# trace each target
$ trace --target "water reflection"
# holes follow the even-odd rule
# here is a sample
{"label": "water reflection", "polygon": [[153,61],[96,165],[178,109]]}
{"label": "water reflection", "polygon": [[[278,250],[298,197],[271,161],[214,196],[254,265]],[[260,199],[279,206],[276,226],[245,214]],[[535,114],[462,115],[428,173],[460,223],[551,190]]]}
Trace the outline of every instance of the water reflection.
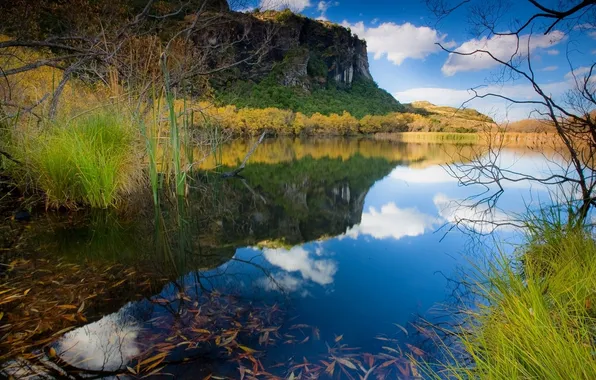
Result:
{"label": "water reflection", "polygon": [[[342,139],[311,142],[300,140],[269,141],[259,149],[243,174],[244,180],[223,180],[200,172],[186,202],[164,201],[157,215],[151,206],[123,216],[98,217],[86,214],[63,220],[58,216],[31,229],[28,244],[43,245],[51,255],[65,255],[74,260],[97,260],[122,262],[153,277],[161,291],[140,295],[122,294],[113,304],[112,314],[104,312],[87,316],[92,322],[63,336],[53,347],[63,360],[76,368],[106,372],[129,371],[126,366],[145,375],[163,366],[179,377],[197,377],[195,370],[237,375],[238,363],[247,366],[256,349],[263,354],[259,359],[266,368],[284,362],[281,373],[288,368],[287,358],[328,354],[327,346],[349,345],[381,359],[388,342],[375,337],[401,334],[392,349],[408,349],[407,344],[416,345],[416,337],[403,335],[394,323],[406,326],[418,315],[426,316],[448,295],[446,276],[468,262],[457,257],[467,240],[456,229],[447,235],[434,233],[442,226],[458,223],[483,233],[545,197],[545,189],[525,186],[518,182],[503,185],[510,190],[503,195],[503,209],[488,210],[470,198],[478,189],[464,188],[440,166],[475,148],[469,146],[408,144]],[[544,168],[541,156],[511,151],[502,156],[508,166],[521,165],[525,171]],[[232,166],[246,154],[239,141],[224,153],[224,164]],[[162,362],[145,370],[135,366],[163,353]],[[503,239],[517,232],[512,228],[503,230]],[[199,363],[182,360],[198,355],[201,359]],[[397,371],[397,367],[391,364],[381,368]]]}
{"label": "water reflection", "polygon": [[368,211],[363,213],[361,223],[351,228],[349,228],[345,235],[350,238],[357,239],[363,235],[371,236],[376,239],[383,239],[387,238],[400,239],[407,236],[412,237],[418,236],[436,228],[440,223],[440,219],[434,217],[420,212],[415,208],[398,208],[395,203],[391,202],[380,207],[378,211],[375,207],[371,206]]}
{"label": "water reflection", "polygon": [[98,321],[67,333],[55,344],[54,348],[61,358],[71,366],[84,370],[108,372],[116,372],[123,369],[136,357],[142,352],[137,341],[141,331],[141,326],[136,319],[129,313],[134,305],[126,305],[116,313],[103,317]]}

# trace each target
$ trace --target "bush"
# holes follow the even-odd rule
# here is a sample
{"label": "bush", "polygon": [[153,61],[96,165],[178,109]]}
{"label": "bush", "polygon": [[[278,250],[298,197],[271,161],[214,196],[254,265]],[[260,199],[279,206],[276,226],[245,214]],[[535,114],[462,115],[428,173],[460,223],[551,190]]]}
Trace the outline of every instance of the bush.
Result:
{"label": "bush", "polygon": [[[334,84],[328,83],[327,88],[315,89],[310,93],[299,87],[287,87],[280,84],[276,79],[277,71],[275,68],[269,77],[258,83],[246,81],[238,81],[221,90],[216,93],[216,98],[219,103],[226,104],[232,104],[240,108],[278,108],[300,112],[309,116],[318,113],[325,115],[336,114],[340,115],[345,111],[357,118],[361,118],[367,115],[384,115],[395,112],[401,112],[404,108],[392,95],[381,89],[372,80],[360,79],[355,80],[349,89],[339,88]],[[321,70],[322,67],[316,68],[311,67],[310,70]]]}
{"label": "bush", "polygon": [[135,152],[135,137],[130,123],[115,113],[103,113],[82,118],[70,123],[52,125],[49,130],[31,138],[22,158],[28,176],[34,180],[34,185],[45,192],[49,206],[55,207],[82,204],[97,208],[105,208],[116,205],[124,194],[133,192],[141,182],[141,171],[138,166],[142,161]]}

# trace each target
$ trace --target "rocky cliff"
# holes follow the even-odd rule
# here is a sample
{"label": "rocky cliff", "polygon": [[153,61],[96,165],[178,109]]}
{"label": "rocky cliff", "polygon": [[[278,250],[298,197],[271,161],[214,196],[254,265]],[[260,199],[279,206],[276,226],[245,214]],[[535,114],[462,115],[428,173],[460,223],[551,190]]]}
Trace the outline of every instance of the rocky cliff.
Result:
{"label": "rocky cliff", "polygon": [[366,42],[353,35],[350,30],[332,23],[310,19],[286,10],[281,12],[273,11],[246,13],[223,11],[219,14],[220,22],[213,23],[213,27],[194,36],[194,42],[197,47],[211,46],[222,48],[211,50],[212,57],[211,62],[212,67],[230,65],[245,60],[245,64],[238,65],[219,76],[219,84],[239,79],[260,81],[273,75],[279,84],[286,86],[297,86],[307,90],[320,88],[332,83],[348,89],[356,79],[373,80],[369,70]]}

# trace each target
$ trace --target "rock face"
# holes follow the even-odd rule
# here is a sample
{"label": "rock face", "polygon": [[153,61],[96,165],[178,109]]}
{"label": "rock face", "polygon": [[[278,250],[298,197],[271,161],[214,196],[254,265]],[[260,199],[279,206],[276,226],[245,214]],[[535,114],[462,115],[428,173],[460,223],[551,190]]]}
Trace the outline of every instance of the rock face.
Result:
{"label": "rock face", "polygon": [[[314,20],[286,11],[269,11],[249,14],[229,11],[220,13],[221,21],[214,23],[212,30],[203,30],[194,36],[194,43],[196,47],[212,46],[211,66],[231,65],[239,61],[247,60],[246,64],[234,65],[234,70],[228,70],[217,79],[224,83],[240,79],[258,82],[273,76],[278,83],[287,86],[297,86],[308,90],[324,86],[331,82],[341,87],[349,88],[356,79],[372,80],[369,68],[366,42],[353,35],[349,29],[329,22]],[[205,56],[204,48],[199,55]]]}

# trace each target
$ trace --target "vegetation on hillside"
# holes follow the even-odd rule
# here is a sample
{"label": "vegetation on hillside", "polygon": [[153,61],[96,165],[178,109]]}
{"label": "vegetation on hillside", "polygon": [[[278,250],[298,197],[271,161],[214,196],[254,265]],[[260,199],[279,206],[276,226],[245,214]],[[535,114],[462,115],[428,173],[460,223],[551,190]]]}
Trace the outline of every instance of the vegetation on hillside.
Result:
{"label": "vegetation on hillside", "polygon": [[331,83],[324,88],[307,91],[300,87],[290,87],[281,85],[272,75],[265,80],[258,83],[247,81],[238,81],[217,91],[216,100],[222,104],[231,104],[241,108],[277,108],[302,113],[309,116],[318,113],[325,115],[336,114],[341,114],[345,111],[358,118],[362,118],[367,115],[383,115],[394,112],[404,111],[404,107],[391,95],[377,86],[373,81],[362,79],[355,80],[351,88],[341,88]]}

